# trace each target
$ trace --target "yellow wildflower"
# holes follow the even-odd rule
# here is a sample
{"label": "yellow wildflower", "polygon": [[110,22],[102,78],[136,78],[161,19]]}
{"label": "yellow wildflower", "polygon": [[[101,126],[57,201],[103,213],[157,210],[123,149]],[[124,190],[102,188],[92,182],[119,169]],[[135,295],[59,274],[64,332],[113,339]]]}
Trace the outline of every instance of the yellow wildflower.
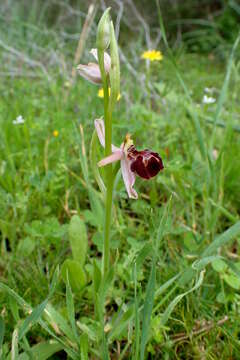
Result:
{"label": "yellow wildflower", "polygon": [[[100,88],[98,92],[98,97],[103,98],[104,96],[104,92],[103,88]],[[121,97],[120,93],[119,92],[117,99],[117,101],[119,101]],[[111,90],[110,86],[108,89],[109,93],[109,97],[110,96]]]}
{"label": "yellow wildflower", "polygon": [[59,131],[58,130],[54,130],[53,132],[53,136],[56,137],[60,136],[59,135]]}
{"label": "yellow wildflower", "polygon": [[152,61],[161,61],[163,58],[163,56],[161,52],[159,51],[153,50],[150,50],[143,52],[141,56],[142,59],[146,59]]}

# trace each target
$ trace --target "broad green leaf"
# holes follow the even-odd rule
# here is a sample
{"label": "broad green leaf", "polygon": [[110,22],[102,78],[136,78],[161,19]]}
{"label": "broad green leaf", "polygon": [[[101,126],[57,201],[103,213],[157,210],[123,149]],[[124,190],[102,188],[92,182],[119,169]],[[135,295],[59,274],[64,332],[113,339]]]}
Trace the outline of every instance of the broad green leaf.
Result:
{"label": "broad green leaf", "polygon": [[23,257],[28,257],[33,251],[36,245],[35,239],[30,237],[26,237],[20,241],[18,245],[18,254]]}
{"label": "broad green leaf", "polygon": [[73,342],[75,342],[75,337],[73,332],[71,328],[65,318],[49,303],[48,303],[45,310],[45,317],[51,326],[55,329],[59,330],[67,336],[67,338]]}
{"label": "broad green leaf", "polygon": [[85,272],[79,262],[78,262],[74,260],[68,259],[66,260],[65,260],[62,266],[61,271],[62,276],[65,283],[67,282],[67,273],[68,271],[69,281],[71,287],[74,292],[78,292],[85,286],[87,281]]}
{"label": "broad green leaf", "polygon": [[229,273],[227,273],[223,274],[223,278],[229,286],[235,289],[236,290],[240,290],[240,278],[238,277],[230,270]]}
{"label": "broad green leaf", "polygon": [[217,259],[213,261],[212,264],[213,269],[217,272],[224,273],[227,269],[228,267],[226,263],[221,259]]}
{"label": "broad green leaf", "polygon": [[77,261],[83,266],[85,262],[88,244],[87,232],[86,227],[84,222],[78,215],[74,215],[71,219],[69,227],[69,237],[73,258],[76,262]]}
{"label": "broad green leaf", "polygon": [[30,349],[31,357],[31,359],[25,352],[20,354],[18,358],[18,360],[29,360],[33,359],[42,360],[46,360],[57,352],[63,350],[64,348],[62,344],[55,342],[49,342],[51,341],[48,342],[40,343],[36,345],[35,345]]}
{"label": "broad green leaf", "polygon": [[146,292],[144,306],[143,312],[142,329],[141,337],[140,354],[140,360],[144,360],[144,357],[145,349],[148,339],[150,327],[151,317],[154,300],[155,287],[156,277],[156,262],[155,255],[152,261],[152,267],[147,287]]}

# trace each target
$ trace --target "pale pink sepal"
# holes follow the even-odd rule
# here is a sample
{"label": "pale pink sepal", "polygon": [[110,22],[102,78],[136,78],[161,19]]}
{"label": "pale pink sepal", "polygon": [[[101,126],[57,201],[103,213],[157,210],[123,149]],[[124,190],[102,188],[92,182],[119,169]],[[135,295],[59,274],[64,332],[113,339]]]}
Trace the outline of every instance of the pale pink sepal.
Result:
{"label": "pale pink sepal", "polygon": [[[111,66],[111,58],[108,53],[104,52],[104,66],[106,73],[109,73]],[[96,48],[93,49],[89,52],[94,56],[98,63],[99,63],[98,58],[98,53]]]}
{"label": "pale pink sepal", "polygon": [[[95,119],[94,122],[95,127],[98,137],[99,140],[101,145],[105,148],[105,128],[103,119]],[[112,151],[115,152],[120,150],[119,148],[113,145],[112,146]]]}
{"label": "pale pink sepal", "polygon": [[125,187],[127,191],[129,198],[137,199],[138,197],[138,195],[136,191],[135,191],[133,187],[135,182],[135,174],[131,171],[130,167],[130,163],[125,157],[122,161],[121,159],[121,168],[122,176],[124,181]]}
{"label": "pale pink sepal", "polygon": [[114,152],[110,155],[104,158],[100,161],[98,162],[98,166],[101,167],[109,164],[123,159],[124,158],[124,154],[122,150],[118,149],[120,150]]}
{"label": "pale pink sepal", "polygon": [[95,119],[94,122],[95,127],[98,137],[99,141],[103,148],[104,147],[105,149],[105,132],[104,121],[101,119]]}
{"label": "pale pink sepal", "polygon": [[94,63],[90,63],[87,65],[81,65],[81,64],[77,66],[77,69],[80,75],[87,80],[95,84],[101,84],[102,80],[101,81],[101,76],[100,69],[98,65]]}

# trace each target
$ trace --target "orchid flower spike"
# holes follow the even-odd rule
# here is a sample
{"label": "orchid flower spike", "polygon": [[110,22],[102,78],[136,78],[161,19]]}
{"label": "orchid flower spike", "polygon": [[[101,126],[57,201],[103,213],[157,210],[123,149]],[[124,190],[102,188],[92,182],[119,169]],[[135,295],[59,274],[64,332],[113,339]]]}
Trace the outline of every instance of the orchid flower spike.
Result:
{"label": "orchid flower spike", "polygon": [[[77,66],[77,69],[80,75],[81,76],[92,83],[97,84],[101,84],[102,82],[100,68],[98,64],[94,63],[88,63],[88,65],[83,65],[81,64]],[[104,67],[107,75],[108,75],[111,67],[111,59],[108,53],[104,52]],[[92,49],[90,52],[95,58],[98,63],[98,56],[97,49]]]}
{"label": "orchid flower spike", "polygon": [[[121,161],[121,170],[123,179],[129,198],[137,199],[138,195],[133,187],[135,182],[136,175],[144,179],[148,180],[157,175],[160,170],[164,168],[162,160],[158,153],[153,152],[147,149],[140,151],[136,150],[132,140],[127,133],[125,141],[121,144],[120,149],[112,144],[112,154],[108,156],[101,160],[98,164],[99,167],[118,161]],[[101,119],[95,119],[95,128],[100,142],[103,147],[105,147],[105,132],[104,121]]]}

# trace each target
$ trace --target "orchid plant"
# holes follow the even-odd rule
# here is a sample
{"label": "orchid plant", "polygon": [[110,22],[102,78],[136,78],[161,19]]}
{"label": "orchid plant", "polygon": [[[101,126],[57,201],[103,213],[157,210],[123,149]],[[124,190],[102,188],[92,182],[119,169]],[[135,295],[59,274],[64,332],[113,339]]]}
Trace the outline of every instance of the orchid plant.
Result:
{"label": "orchid plant", "polygon": [[[105,213],[104,236],[103,261],[103,275],[108,272],[110,264],[110,230],[112,215],[113,188],[116,174],[111,164],[120,160],[122,176],[129,198],[137,199],[138,195],[134,187],[135,179],[137,175],[143,179],[148,180],[157,175],[164,168],[162,160],[158,153],[147,149],[140,151],[136,149],[130,135],[128,133],[119,148],[112,144],[112,114],[116,103],[119,99],[120,89],[120,70],[118,50],[113,24],[110,20],[108,8],[104,13],[98,25],[97,40],[97,48],[90,51],[98,63],[90,63],[86,65],[79,64],[77,68],[80,75],[85,79],[94,84],[101,85],[103,89],[104,101],[104,120],[101,118],[95,120],[95,129],[100,143],[104,149],[104,158],[97,163],[99,167],[105,167],[106,177]],[[110,47],[110,55],[106,52]]]}

